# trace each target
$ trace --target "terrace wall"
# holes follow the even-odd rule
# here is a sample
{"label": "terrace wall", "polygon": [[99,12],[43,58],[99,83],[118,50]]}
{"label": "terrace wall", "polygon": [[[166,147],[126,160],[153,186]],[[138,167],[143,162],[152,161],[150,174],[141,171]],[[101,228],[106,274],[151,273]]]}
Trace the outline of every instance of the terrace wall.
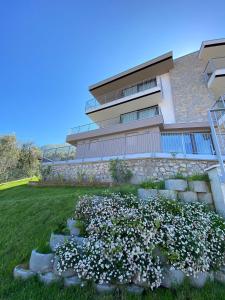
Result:
{"label": "terrace wall", "polygon": [[[204,173],[204,170],[214,164],[216,162],[212,160],[199,160],[164,158],[142,158],[140,159],[127,159],[126,161],[129,167],[133,174],[132,183],[139,183],[146,180],[151,179],[157,179],[159,180],[169,178],[179,173],[185,176],[191,176],[189,175]],[[91,178],[93,180],[97,182],[106,183],[111,183],[112,181],[109,170],[109,161],[99,161],[97,162],[85,162],[81,163],[71,162],[62,162],[50,164],[52,168],[50,176],[48,177],[48,181],[54,181],[59,179],[59,178],[72,183],[77,181],[79,174],[83,173],[85,178],[87,181]],[[43,164],[43,168],[47,166],[49,164]]]}

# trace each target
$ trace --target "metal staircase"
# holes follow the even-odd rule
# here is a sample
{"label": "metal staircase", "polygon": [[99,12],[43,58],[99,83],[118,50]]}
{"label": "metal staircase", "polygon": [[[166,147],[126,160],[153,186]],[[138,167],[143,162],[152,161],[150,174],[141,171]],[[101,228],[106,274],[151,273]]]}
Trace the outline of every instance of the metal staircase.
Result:
{"label": "metal staircase", "polygon": [[225,183],[225,168],[224,164],[225,152],[225,94],[221,96],[219,100],[215,102],[215,103],[208,112],[208,118],[210,125],[212,137],[216,154],[220,165],[221,173],[221,181]]}

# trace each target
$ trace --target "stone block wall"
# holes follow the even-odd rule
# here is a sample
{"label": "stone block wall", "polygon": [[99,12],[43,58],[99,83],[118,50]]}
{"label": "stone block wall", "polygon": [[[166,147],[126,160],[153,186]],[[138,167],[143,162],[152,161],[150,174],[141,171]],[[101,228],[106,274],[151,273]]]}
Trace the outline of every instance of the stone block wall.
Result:
{"label": "stone block wall", "polygon": [[[155,180],[155,179],[159,180],[173,177],[175,175],[178,173],[188,176],[199,173],[204,173],[204,170],[215,163],[214,161],[198,160],[173,159],[163,158],[147,158],[145,159],[131,159],[126,161],[129,167],[133,174],[132,183],[139,183],[149,179]],[[85,178],[93,180],[98,182],[105,183],[111,183],[112,181],[109,170],[109,161],[101,161],[97,162],[93,162],[79,163],[71,162],[59,163],[51,164],[51,174],[48,179],[50,181],[54,180],[63,179],[69,182],[76,182],[79,176],[79,174],[83,174]],[[46,167],[45,163],[42,167]]]}
{"label": "stone block wall", "polygon": [[207,110],[211,107],[215,100],[211,92],[207,89],[203,74],[206,64],[206,63],[198,58],[198,52],[194,52],[174,60],[174,68],[170,72],[170,76],[173,99],[175,115],[176,122],[180,123],[185,122],[196,122],[207,121]]}

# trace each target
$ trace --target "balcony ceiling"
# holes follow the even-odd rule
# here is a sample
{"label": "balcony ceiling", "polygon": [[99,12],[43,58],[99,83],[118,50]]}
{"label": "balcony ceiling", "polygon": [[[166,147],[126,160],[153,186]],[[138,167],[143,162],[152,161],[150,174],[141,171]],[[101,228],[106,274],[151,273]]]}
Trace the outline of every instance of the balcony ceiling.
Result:
{"label": "balcony ceiling", "polygon": [[117,100],[110,102],[110,105],[105,104],[100,106],[97,110],[90,111],[86,114],[91,118],[93,122],[98,122],[114,118],[122,114],[149,107],[158,104],[162,99],[161,90],[160,92],[159,88],[154,88],[155,90],[156,91],[150,94],[145,94],[136,98],[132,97],[129,101],[125,101],[127,102]]}
{"label": "balcony ceiling", "polygon": [[211,76],[208,82],[208,88],[210,88],[213,92],[215,96],[216,100],[217,99],[221,96],[225,94],[225,68],[223,69],[219,69],[214,72]]}
{"label": "balcony ceiling", "polygon": [[173,68],[173,55],[171,51],[165,54],[128,70],[90,86],[89,89],[93,96],[97,98],[102,95],[106,93],[111,92],[114,90],[118,90],[144,80],[155,77],[155,76],[163,74],[168,73],[171,68]]}
{"label": "balcony ceiling", "polygon": [[199,54],[199,58],[204,60],[207,61],[212,58],[223,57],[225,56],[225,38],[221,39],[219,39],[207,41],[203,41],[201,46]]}

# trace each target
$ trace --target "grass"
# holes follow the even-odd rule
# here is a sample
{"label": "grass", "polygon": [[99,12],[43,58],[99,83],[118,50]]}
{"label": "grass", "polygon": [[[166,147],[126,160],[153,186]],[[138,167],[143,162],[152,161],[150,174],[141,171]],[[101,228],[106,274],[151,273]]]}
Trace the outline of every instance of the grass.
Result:
{"label": "grass", "polygon": [[[104,192],[105,188],[65,187],[35,187],[24,185],[11,187],[9,184],[8,188],[0,191],[0,226],[1,230],[0,245],[0,300],[59,300],[63,299],[70,300],[74,299],[79,300],[136,300],[140,299],[151,300],[200,300],[205,299],[216,300],[225,299],[225,285],[208,283],[204,289],[199,290],[192,288],[186,283],[177,289],[171,290],[162,289],[152,292],[146,292],[142,297],[129,295],[123,290],[115,292],[115,294],[103,296],[98,295],[91,284],[83,288],[74,287],[70,288],[63,288],[62,283],[46,287],[35,278],[25,282],[14,280],[12,276],[13,268],[19,264],[28,262],[32,249],[45,245],[49,240],[51,232],[60,224],[66,222],[67,218],[71,217],[73,214],[75,203],[80,195],[97,193],[100,194]],[[108,191],[136,192],[136,187],[132,186],[109,188]]]}
{"label": "grass", "polygon": [[22,185],[25,185],[31,181],[38,181],[38,177],[30,177],[32,178],[28,178],[12,181],[5,183],[1,183],[0,186],[0,191],[3,190],[11,188]]}

